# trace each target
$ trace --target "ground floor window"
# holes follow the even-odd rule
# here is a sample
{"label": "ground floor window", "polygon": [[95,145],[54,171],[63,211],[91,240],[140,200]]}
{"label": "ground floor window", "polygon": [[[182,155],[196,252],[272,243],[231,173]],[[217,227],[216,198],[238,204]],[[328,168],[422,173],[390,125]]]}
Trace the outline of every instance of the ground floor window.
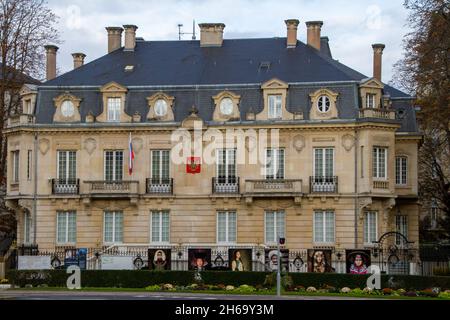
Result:
{"label": "ground floor window", "polygon": [[378,215],[376,211],[365,212],[364,229],[364,243],[367,244],[372,244],[376,241],[378,240],[378,236],[377,229],[378,223],[377,219]]}
{"label": "ground floor window", "polygon": [[335,213],[332,211],[315,211],[314,216],[314,242],[319,243],[335,243]]}
{"label": "ground floor window", "polygon": [[65,212],[57,212],[57,243],[61,244],[76,243],[76,212],[72,211]]}
{"label": "ground floor window", "polygon": [[265,211],[265,242],[268,244],[273,244],[278,242],[278,237],[285,237],[285,211]]}
{"label": "ground floor window", "polygon": [[[396,231],[401,234],[406,238],[408,238],[408,223],[407,216],[405,215],[399,215],[397,216],[396,217]],[[401,237],[402,236],[397,235],[396,238],[396,245],[400,245],[404,243],[404,242]]]}
{"label": "ground floor window", "polygon": [[219,211],[217,214],[217,243],[232,243],[236,242],[236,219],[236,212],[232,211]]}
{"label": "ground floor window", "polygon": [[31,242],[31,225],[32,219],[31,221],[31,216],[30,212],[26,211],[24,214],[24,226],[23,230],[24,234],[24,243],[26,244],[30,244]]}
{"label": "ground floor window", "polygon": [[169,211],[153,211],[151,214],[151,242],[158,243],[169,243],[170,233]]}
{"label": "ground floor window", "polygon": [[105,211],[104,216],[104,243],[122,243],[123,239],[123,212],[119,211]]}

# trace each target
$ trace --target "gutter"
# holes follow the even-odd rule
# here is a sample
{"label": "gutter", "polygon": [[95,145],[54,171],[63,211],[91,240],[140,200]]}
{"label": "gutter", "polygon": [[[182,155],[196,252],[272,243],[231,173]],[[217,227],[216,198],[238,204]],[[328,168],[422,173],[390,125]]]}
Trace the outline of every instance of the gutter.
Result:
{"label": "gutter", "polygon": [[37,231],[37,193],[38,165],[38,161],[37,157],[38,153],[38,132],[35,132],[34,137],[34,180],[33,201],[33,244],[36,245]]}

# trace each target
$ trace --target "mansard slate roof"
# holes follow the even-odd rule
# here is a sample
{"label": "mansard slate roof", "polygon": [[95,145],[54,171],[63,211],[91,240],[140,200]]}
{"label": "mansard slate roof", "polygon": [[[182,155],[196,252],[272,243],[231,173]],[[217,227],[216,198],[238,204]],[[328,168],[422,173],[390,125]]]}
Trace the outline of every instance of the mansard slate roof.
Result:
{"label": "mansard slate roof", "polygon": [[[302,112],[308,121],[310,107],[309,94],[320,88],[328,88],[339,93],[337,104],[340,119],[356,119],[359,110],[358,83],[368,77],[332,59],[327,38],[321,38],[322,50],[319,51],[299,41],[297,47],[290,49],[286,48],[286,38],[264,38],[262,39],[224,39],[222,47],[201,47],[199,41],[137,41],[135,52],[125,51],[121,48],[87,64],[47,82],[40,86],[37,110],[37,123],[51,123],[54,113],[53,98],[69,90],[73,94],[82,99],[80,110],[83,122],[90,111],[97,116],[102,112],[102,99],[98,88],[113,81],[129,88],[125,109],[128,114],[132,115],[137,111],[141,114],[143,123],[148,110],[146,98],[160,90],[175,97],[174,111],[176,121],[182,121],[188,114],[193,104],[199,109],[199,116],[206,121],[211,121],[214,109],[213,96],[224,90],[229,90],[241,96],[240,107],[241,119],[245,119],[245,114],[250,111],[261,112],[263,107],[261,84],[273,78],[277,78],[289,84],[287,108],[290,112]],[[408,104],[403,118],[401,131],[416,132],[415,116],[411,104],[410,96],[386,84],[384,92],[393,98],[393,108],[404,108]],[[127,65],[135,66],[132,72],[124,70]]]}

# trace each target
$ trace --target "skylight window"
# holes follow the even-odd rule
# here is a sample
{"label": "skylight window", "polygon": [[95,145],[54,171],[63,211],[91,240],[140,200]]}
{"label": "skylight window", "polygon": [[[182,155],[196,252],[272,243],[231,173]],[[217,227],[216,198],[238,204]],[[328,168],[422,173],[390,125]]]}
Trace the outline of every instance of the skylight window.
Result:
{"label": "skylight window", "polygon": [[126,66],[125,67],[125,72],[132,72],[134,70],[134,66],[132,65],[128,65]]}

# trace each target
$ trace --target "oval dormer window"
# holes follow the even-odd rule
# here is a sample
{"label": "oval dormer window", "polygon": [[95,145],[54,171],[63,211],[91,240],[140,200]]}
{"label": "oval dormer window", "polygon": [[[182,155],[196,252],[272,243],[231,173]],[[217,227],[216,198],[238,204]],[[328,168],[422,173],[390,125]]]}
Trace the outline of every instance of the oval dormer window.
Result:
{"label": "oval dormer window", "polygon": [[163,99],[158,99],[155,104],[155,112],[156,116],[161,117],[165,116],[167,112],[167,107],[168,109],[167,102]]}
{"label": "oval dormer window", "polygon": [[220,103],[220,109],[221,113],[228,116],[232,114],[233,110],[233,103],[232,99],[228,98],[224,98]]}
{"label": "oval dormer window", "polygon": [[64,100],[61,106],[61,112],[64,117],[71,117],[73,116],[75,111],[74,109],[74,105],[72,101],[68,100]]}
{"label": "oval dormer window", "polygon": [[317,103],[317,107],[320,112],[324,113],[329,111],[330,107],[330,99],[326,96],[320,96]]}

